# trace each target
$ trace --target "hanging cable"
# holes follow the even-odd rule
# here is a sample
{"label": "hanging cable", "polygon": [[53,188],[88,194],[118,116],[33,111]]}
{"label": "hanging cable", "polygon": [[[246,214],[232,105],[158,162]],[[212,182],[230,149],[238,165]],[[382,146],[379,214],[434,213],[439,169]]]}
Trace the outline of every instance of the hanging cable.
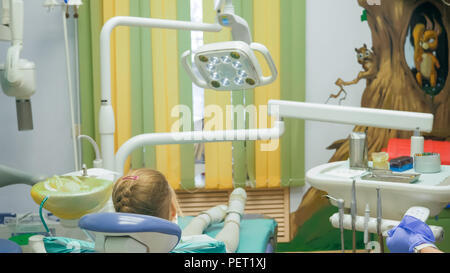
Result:
{"label": "hanging cable", "polygon": [[62,17],[63,21],[64,35],[65,43],[66,59],[68,87],[70,104],[71,120],[72,124],[72,134],[73,148],[75,164],[75,169],[76,171],[80,170],[78,156],[77,139],[77,135],[75,123],[75,117],[73,97],[72,84],[72,80],[70,62],[69,48],[68,35],[66,17],[66,13],[63,7]]}
{"label": "hanging cable", "polygon": [[[74,40],[75,47],[74,51],[75,59],[75,78],[77,103],[76,115],[77,123],[80,126],[76,126],[77,130],[76,134],[77,136],[81,134],[81,102],[80,82],[79,67],[79,59],[78,28],[78,21],[76,21],[74,25],[74,36],[75,42]],[[80,146],[78,146],[79,163],[81,164],[82,162],[82,154]]]}

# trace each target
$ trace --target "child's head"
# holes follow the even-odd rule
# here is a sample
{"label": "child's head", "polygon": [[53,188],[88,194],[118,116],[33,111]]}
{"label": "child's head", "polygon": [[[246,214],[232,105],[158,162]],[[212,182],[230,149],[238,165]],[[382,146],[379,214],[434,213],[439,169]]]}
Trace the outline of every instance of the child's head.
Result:
{"label": "child's head", "polygon": [[165,219],[172,221],[175,217],[178,210],[178,206],[174,190],[172,188],[167,181],[163,174],[157,171],[148,169],[131,170],[127,175],[118,179],[113,188],[112,198],[116,212],[131,213],[153,216]]}

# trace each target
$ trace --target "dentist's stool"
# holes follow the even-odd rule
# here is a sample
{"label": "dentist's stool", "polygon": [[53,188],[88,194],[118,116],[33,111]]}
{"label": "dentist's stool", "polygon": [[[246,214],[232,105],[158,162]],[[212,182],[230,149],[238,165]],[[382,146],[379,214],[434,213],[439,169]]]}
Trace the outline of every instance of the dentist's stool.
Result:
{"label": "dentist's stool", "polygon": [[4,239],[0,239],[0,253],[22,253],[22,251],[21,247],[17,244],[9,240]]}
{"label": "dentist's stool", "polygon": [[143,215],[124,213],[97,213],[87,215],[81,218],[79,222],[79,228],[95,233],[95,248],[96,252],[111,253],[168,253],[178,244],[181,236],[181,228],[176,224],[160,218]]}

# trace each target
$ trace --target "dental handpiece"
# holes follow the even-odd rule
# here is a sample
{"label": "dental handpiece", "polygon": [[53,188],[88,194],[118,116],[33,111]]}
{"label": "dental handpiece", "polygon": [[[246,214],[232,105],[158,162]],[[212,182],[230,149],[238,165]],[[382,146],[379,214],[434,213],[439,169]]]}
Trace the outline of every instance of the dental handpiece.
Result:
{"label": "dental handpiece", "polygon": [[339,227],[341,235],[341,249],[343,253],[345,253],[344,238],[344,200],[342,199],[338,199],[331,197],[333,196],[326,195],[327,198],[333,200],[337,203],[338,207],[339,215]]}
{"label": "dental handpiece", "polygon": [[353,232],[352,239],[352,245],[353,243],[352,249],[353,253],[356,253],[356,216],[357,212],[356,195],[356,182],[357,181],[353,180],[352,187],[352,196],[351,207],[352,227],[352,234]]}
{"label": "dental handpiece", "polygon": [[344,241],[344,201],[343,199],[339,199],[337,200],[339,212],[339,226],[341,234],[341,248],[343,253],[345,252]]}
{"label": "dental handpiece", "polygon": [[381,229],[382,221],[382,204],[381,199],[380,188],[377,188],[377,233],[381,251],[381,253],[384,253],[384,240]]}
{"label": "dental handpiece", "polygon": [[369,204],[366,204],[365,212],[364,223],[364,243],[366,247],[369,242],[369,230],[370,213],[370,209]]}

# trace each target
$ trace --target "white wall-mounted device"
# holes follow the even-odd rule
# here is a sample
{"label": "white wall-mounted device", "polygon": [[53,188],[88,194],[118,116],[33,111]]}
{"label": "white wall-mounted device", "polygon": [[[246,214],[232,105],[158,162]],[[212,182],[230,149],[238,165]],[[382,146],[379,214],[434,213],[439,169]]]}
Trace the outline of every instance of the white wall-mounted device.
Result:
{"label": "white wall-mounted device", "polygon": [[13,44],[8,50],[5,64],[0,64],[0,82],[4,93],[8,96],[16,98],[16,107],[17,111],[18,127],[20,131],[33,130],[33,124],[31,104],[31,96],[36,92],[35,71],[35,64],[27,60],[19,58],[23,47],[24,4],[23,0],[2,0],[2,24],[0,27],[0,40],[5,41],[9,41]]}

